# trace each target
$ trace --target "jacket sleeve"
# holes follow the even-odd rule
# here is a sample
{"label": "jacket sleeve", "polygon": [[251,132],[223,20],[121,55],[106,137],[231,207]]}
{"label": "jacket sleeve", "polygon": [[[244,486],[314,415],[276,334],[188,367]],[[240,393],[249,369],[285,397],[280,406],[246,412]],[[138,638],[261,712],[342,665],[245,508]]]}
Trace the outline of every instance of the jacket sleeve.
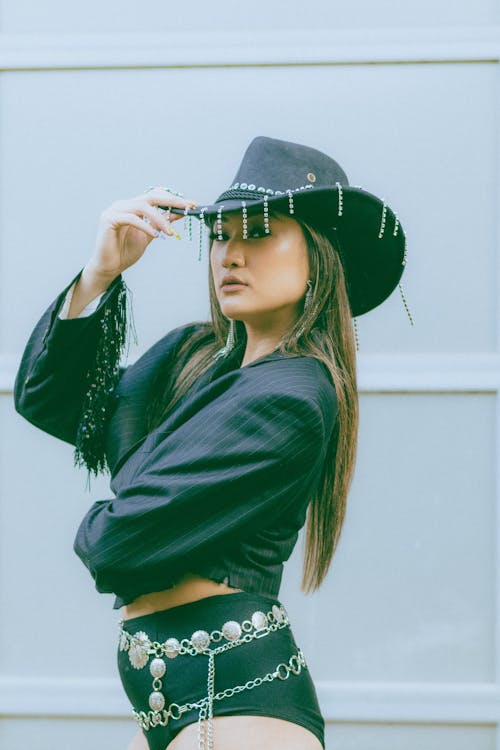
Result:
{"label": "jacket sleeve", "polygon": [[110,396],[125,368],[120,366],[119,359],[127,338],[127,287],[121,275],[115,278],[101,296],[95,310],[89,315],[69,319],[59,317],[67,294],[82,273],[83,267],[66,287],[52,302],[36,324],[23,351],[14,384],[14,404],[17,412],[35,426],[51,435],[75,446],[75,465],[86,465],[90,473],[107,469],[103,446],[103,433]]}
{"label": "jacket sleeve", "polygon": [[128,597],[166,588],[193,563],[215,553],[227,544],[233,544],[271,523],[295,503],[308,501],[315,489],[336,415],[335,395],[319,401],[303,381],[304,388],[283,393],[281,389],[269,387],[242,394],[238,389],[213,402],[209,411],[202,409],[169,435],[162,436],[145,459],[141,469],[114,499],[99,500],[92,505],[78,529],[73,549],[92,574],[98,591]]}

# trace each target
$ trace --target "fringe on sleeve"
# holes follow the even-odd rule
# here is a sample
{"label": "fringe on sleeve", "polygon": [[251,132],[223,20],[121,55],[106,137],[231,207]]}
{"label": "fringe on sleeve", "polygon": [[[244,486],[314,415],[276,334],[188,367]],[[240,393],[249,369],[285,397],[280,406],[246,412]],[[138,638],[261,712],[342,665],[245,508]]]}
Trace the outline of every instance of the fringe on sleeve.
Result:
{"label": "fringe on sleeve", "polygon": [[120,362],[123,351],[127,348],[127,356],[130,343],[131,332],[137,345],[137,335],[133,318],[132,293],[124,280],[120,279],[118,290],[106,304],[100,321],[101,331],[94,362],[85,375],[88,388],[84,398],[81,417],[77,427],[74,457],[74,465],[78,467],[86,466],[88,470],[87,477],[87,489],[90,489],[90,477],[92,473],[96,476],[109,470],[106,457],[104,435],[112,394],[119,380]]}

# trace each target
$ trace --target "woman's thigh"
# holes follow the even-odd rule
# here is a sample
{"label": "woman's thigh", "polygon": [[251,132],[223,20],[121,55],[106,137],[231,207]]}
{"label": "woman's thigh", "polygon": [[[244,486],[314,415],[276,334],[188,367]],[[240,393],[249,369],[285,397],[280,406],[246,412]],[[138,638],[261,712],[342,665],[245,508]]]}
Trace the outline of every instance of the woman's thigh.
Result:
{"label": "woman's thigh", "polygon": [[127,750],[148,750],[148,743],[142,729],[139,729],[137,733],[136,733],[127,747]]}
{"label": "woman's thigh", "polygon": [[[293,750],[322,750],[322,746],[318,738],[309,730],[302,726],[286,720],[264,716],[215,716],[213,720],[213,728],[214,749],[219,750],[232,750],[236,747],[240,750]],[[197,746],[198,734],[197,723],[184,727],[168,745],[168,750],[191,750]],[[130,750],[147,750],[147,743]]]}
{"label": "woman's thigh", "polygon": [[[241,750],[254,750],[256,746],[261,750],[322,750],[322,746],[319,740],[312,732],[301,726],[285,720],[263,716],[217,716],[213,718],[214,730],[214,742],[216,750],[232,750],[236,746]],[[168,745],[168,750],[192,750],[198,739],[198,727],[197,722],[184,727]],[[126,750],[148,750],[148,743],[142,729],[139,729],[128,746]]]}

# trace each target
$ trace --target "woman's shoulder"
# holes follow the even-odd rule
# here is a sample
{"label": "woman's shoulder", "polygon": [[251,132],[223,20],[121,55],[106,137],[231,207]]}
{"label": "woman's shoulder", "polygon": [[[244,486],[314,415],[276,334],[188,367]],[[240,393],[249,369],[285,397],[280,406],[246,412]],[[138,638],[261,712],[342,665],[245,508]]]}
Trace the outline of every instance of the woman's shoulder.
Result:
{"label": "woman's shoulder", "polygon": [[240,384],[246,386],[249,391],[275,397],[290,396],[298,401],[308,401],[315,404],[324,410],[332,413],[337,411],[337,400],[335,388],[330,371],[325,362],[314,356],[310,355],[287,354],[279,352],[274,352],[269,355],[248,364],[240,369]]}
{"label": "woman's shoulder", "polygon": [[200,320],[181,324],[171,329],[157,340],[141,355],[140,359],[142,362],[154,359],[160,359],[171,354],[175,350],[191,336],[211,331],[211,324]]}
{"label": "woman's shoulder", "polygon": [[181,342],[185,339],[198,334],[207,333],[211,333],[214,327],[207,321],[192,321],[181,324],[171,329],[158,340],[153,346],[164,344],[166,342]]}
{"label": "woman's shoulder", "polygon": [[162,372],[167,366],[174,362],[176,354],[183,343],[192,336],[204,330],[208,326],[204,322],[195,321],[178,325],[171,329],[159,339],[150,346],[134,361],[121,369],[121,375],[120,382],[116,391],[117,395],[121,395],[132,390],[142,390],[146,381],[148,381],[158,373]]}
{"label": "woman's shoulder", "polygon": [[241,370],[255,373],[256,378],[262,377],[274,379],[285,387],[289,384],[295,385],[303,381],[307,382],[316,381],[320,386],[326,381],[331,383],[331,376],[329,368],[324,361],[313,355],[296,354],[287,352],[274,351],[258,358],[241,368]]}

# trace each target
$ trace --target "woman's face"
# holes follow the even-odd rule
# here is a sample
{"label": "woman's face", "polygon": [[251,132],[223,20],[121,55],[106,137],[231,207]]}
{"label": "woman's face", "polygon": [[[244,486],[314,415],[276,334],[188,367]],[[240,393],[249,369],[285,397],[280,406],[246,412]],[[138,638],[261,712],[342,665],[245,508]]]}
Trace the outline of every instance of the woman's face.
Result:
{"label": "woman's face", "polygon": [[[306,282],[309,277],[309,262],[306,242],[299,224],[293,218],[281,215],[277,216],[269,211],[269,235],[264,232],[264,218],[261,210],[258,214],[248,214],[247,229],[247,239],[242,239],[242,212],[228,213],[222,217],[222,240],[217,239],[217,221],[213,222],[210,237],[212,241],[210,259],[214,283],[221,310],[226,317],[238,319],[263,329],[286,328],[295,320],[302,309],[301,301],[307,290]],[[242,287],[222,286],[223,280],[227,274],[233,274],[246,284]]]}

